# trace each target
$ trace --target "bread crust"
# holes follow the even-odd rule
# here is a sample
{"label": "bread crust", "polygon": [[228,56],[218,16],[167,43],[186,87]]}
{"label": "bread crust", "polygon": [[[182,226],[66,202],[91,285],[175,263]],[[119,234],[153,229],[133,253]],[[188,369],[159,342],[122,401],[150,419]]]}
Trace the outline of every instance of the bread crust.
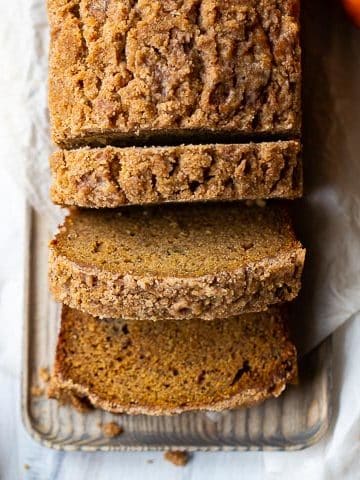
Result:
{"label": "bread crust", "polygon": [[286,385],[294,379],[294,372],[284,373],[284,376],[274,379],[268,389],[249,389],[235,395],[228,399],[214,403],[179,406],[167,409],[162,407],[150,406],[143,405],[139,406],[125,404],[120,404],[105,400],[96,395],[91,393],[89,388],[85,386],[76,384],[70,380],[63,380],[60,375],[52,377],[52,384],[49,393],[50,398],[59,399],[63,393],[77,396],[81,398],[85,398],[95,407],[113,413],[124,413],[134,415],[150,415],[155,416],[166,415],[168,416],[191,411],[207,411],[220,412],[241,407],[252,407],[270,398],[277,398],[286,389]]}
{"label": "bread crust", "polygon": [[285,252],[279,252],[277,257],[258,262],[232,272],[219,272],[213,275],[205,275],[195,278],[175,278],[139,277],[132,275],[121,275],[76,263],[50,248],[49,271],[50,290],[56,300],[69,306],[102,318],[132,318],[148,320],[169,319],[185,319],[197,317],[209,320],[228,317],[242,313],[263,311],[273,304],[289,301],[297,297],[301,284],[301,277],[306,251],[295,241],[293,248]]}

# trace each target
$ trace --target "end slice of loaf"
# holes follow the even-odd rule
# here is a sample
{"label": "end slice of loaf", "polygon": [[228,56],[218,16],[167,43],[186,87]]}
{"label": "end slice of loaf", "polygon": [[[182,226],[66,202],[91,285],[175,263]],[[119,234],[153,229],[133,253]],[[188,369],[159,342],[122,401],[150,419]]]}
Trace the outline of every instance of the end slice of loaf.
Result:
{"label": "end slice of loaf", "polygon": [[201,0],[177,1],[155,0],[130,1],[48,0],[47,4],[51,34],[49,68],[49,106],[53,140],[62,147],[71,148],[81,145],[102,145],[120,141],[130,143],[157,140],[162,137],[176,136],[184,141],[198,134],[205,138],[211,135],[299,135],[301,117],[300,92],[301,69],[299,35],[299,0]]}
{"label": "end slice of loaf", "polygon": [[107,147],[103,148],[87,148],[55,152],[50,159],[52,178],[51,196],[53,201],[59,205],[102,208],[117,207],[128,204],[146,204],[185,201],[218,200],[237,200],[266,198],[283,198],[292,199],[302,196],[302,165],[300,157],[300,141],[285,141],[244,144],[183,145],[174,147],[126,148]]}
{"label": "end slice of loaf", "polygon": [[296,349],[290,340],[284,322],[284,313],[276,308],[264,312],[208,322],[200,320],[145,322],[117,320],[101,320],[81,312],[64,307],[56,354],[54,373],[50,390],[50,396],[61,398],[65,394],[88,398],[93,406],[117,413],[144,414],[158,415],[179,413],[190,410],[220,410],[258,403],[264,399],[280,395],[287,383],[295,380],[297,373]]}
{"label": "end slice of loaf", "polygon": [[145,319],[189,318],[198,317],[207,319],[224,318],[241,313],[265,310],[269,305],[292,300],[299,293],[305,251],[295,237],[287,211],[283,206],[250,207],[240,204],[223,204],[170,205],[147,208],[131,207],[118,211],[76,210],[71,213],[50,245],[49,277],[51,291],[57,301],[99,317]]}

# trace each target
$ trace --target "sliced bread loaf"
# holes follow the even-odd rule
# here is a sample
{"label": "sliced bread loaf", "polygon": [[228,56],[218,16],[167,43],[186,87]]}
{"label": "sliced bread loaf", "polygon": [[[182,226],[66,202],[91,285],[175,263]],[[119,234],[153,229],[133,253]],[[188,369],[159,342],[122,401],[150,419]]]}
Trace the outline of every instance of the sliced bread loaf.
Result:
{"label": "sliced bread loaf", "polygon": [[51,196],[54,202],[61,205],[99,208],[104,207],[116,207],[126,204],[141,204],[186,201],[251,199],[266,198],[296,198],[302,195],[302,166],[300,156],[300,143],[296,141],[266,143],[195,145],[168,147],[134,148],[84,148],[75,150],[55,152],[50,159],[52,178]]}
{"label": "sliced bread loaf", "polygon": [[73,210],[50,245],[50,288],[56,300],[99,317],[146,319],[188,318],[199,317],[207,319],[223,318],[245,312],[265,310],[269,305],[290,300],[297,296],[300,287],[305,251],[295,237],[286,208],[275,205],[262,208],[231,203],[224,205],[214,204],[172,205],[143,208],[129,207],[120,211]]}
{"label": "sliced bread loaf", "polygon": [[287,383],[295,380],[297,372],[296,349],[289,339],[281,309],[274,308],[265,313],[251,314],[208,322],[197,319],[178,321],[143,322],[118,320],[101,320],[81,312],[64,307],[56,354],[54,373],[50,390],[51,397],[61,397],[65,394],[86,397],[94,406],[113,412],[154,415],[180,413],[189,410],[220,410],[255,404],[269,397],[276,397],[284,390]]}

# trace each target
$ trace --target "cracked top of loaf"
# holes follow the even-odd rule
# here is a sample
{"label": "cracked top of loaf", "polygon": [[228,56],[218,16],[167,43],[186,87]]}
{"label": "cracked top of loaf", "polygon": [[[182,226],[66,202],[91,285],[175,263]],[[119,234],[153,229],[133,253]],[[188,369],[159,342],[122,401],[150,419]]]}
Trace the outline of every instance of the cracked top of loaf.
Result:
{"label": "cracked top of loaf", "polygon": [[128,142],[151,140],[170,135],[184,139],[189,135],[229,134],[246,135],[298,135],[300,126],[300,89],[299,0],[55,0],[48,0],[48,9],[51,31],[49,101],[53,140],[61,146],[72,147],[87,143],[97,145],[111,141]]}

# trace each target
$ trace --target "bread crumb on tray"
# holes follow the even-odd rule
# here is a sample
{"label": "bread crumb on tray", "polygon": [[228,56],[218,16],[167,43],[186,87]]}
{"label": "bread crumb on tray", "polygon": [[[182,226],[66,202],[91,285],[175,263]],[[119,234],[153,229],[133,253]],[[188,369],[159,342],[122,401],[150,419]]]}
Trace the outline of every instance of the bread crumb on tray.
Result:
{"label": "bread crumb on tray", "polygon": [[164,459],[170,462],[176,466],[185,466],[188,462],[190,458],[188,452],[184,451],[168,451],[164,453]]}
{"label": "bread crumb on tray", "polygon": [[45,367],[41,367],[39,370],[39,377],[44,383],[48,383],[50,380],[50,376],[49,369]]}
{"label": "bread crumb on tray", "polygon": [[40,397],[44,395],[44,389],[41,387],[37,385],[35,385],[31,387],[31,395],[34,397]]}
{"label": "bread crumb on tray", "polygon": [[118,423],[114,422],[110,422],[103,424],[101,427],[103,433],[105,437],[112,438],[116,437],[122,434],[124,430],[123,429]]}

